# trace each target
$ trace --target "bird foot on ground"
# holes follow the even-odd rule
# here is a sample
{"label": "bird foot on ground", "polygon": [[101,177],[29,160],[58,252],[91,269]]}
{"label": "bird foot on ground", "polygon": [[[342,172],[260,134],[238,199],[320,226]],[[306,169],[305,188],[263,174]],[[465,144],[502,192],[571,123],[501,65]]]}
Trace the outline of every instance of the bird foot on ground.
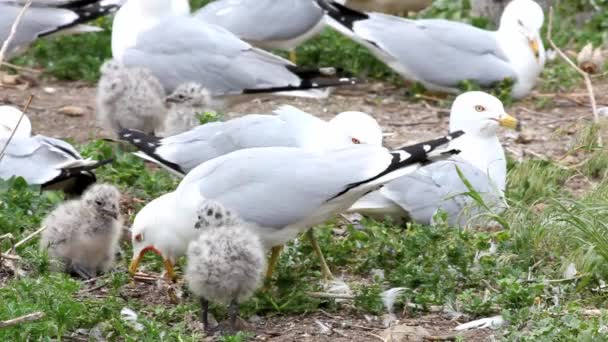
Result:
{"label": "bird foot on ground", "polygon": [[324,282],[323,286],[324,292],[336,296],[336,302],[341,302],[346,299],[343,297],[348,297],[353,295],[352,291],[348,284],[341,279],[332,279]]}

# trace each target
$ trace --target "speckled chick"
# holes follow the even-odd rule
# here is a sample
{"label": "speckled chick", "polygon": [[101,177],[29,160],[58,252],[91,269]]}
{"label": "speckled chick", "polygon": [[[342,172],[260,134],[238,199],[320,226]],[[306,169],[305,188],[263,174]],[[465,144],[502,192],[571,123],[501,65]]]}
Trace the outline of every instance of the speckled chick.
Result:
{"label": "speckled chick", "polygon": [[198,239],[190,243],[187,253],[187,264],[185,279],[189,289],[195,295],[201,298],[201,319],[206,331],[210,330],[207,319],[208,307],[208,301],[218,302],[224,304],[230,303],[228,311],[230,330],[234,332],[238,310],[238,304],[248,299],[261,285],[265,268],[265,255],[263,246],[258,236],[249,228],[250,224],[240,220],[236,215],[216,202],[206,201],[198,211],[198,220],[195,227],[202,230]]}
{"label": "speckled chick", "polygon": [[100,125],[107,129],[111,129],[116,132],[127,128],[140,130],[149,133],[153,133],[161,129],[167,115],[167,110],[164,104],[165,93],[158,79],[147,69],[135,67],[126,67],[114,60],[108,60],[101,66],[101,77],[98,83],[97,96],[97,118]]}
{"label": "speckled chick", "polygon": [[207,89],[206,89],[199,84],[194,82],[189,82],[178,86],[172,94],[166,97],[165,101],[170,107],[164,125],[164,127],[160,135],[164,137],[175,135],[187,131],[201,124],[197,116],[211,109],[213,101],[211,96]]}
{"label": "speckled chick", "polygon": [[119,206],[120,192],[113,186],[105,184],[96,184],[87,189],[80,199],[68,201],[59,205],[44,219],[43,224],[46,228],[42,233],[40,244],[41,249],[47,250],[53,270],[74,274],[83,278],[89,279],[109,270],[114,263],[115,257],[119,250],[119,240],[122,229]]}

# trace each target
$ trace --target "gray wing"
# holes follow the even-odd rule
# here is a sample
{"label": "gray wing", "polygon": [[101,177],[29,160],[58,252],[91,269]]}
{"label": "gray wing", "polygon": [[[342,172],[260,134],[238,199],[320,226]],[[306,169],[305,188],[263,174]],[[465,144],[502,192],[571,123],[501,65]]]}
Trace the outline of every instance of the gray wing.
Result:
{"label": "gray wing", "polygon": [[[56,178],[61,172],[63,166],[81,158],[77,151],[70,145],[60,140],[46,137],[37,136],[33,137],[12,139],[8,146],[4,157],[0,162],[0,178],[7,179],[13,176],[22,176],[29,184],[36,185],[42,185]],[[6,139],[0,139],[0,146],[4,146]]]}
{"label": "gray wing", "polygon": [[152,29],[139,35],[135,46],[126,50],[122,62],[126,65],[138,66],[148,68],[159,78],[166,92],[171,92],[179,85],[186,82],[198,82],[214,95],[240,94],[245,89],[250,89],[295,86],[300,85],[300,78],[287,69],[290,62],[266,52],[254,48],[219,26],[206,24],[194,18],[170,17]]}
{"label": "gray wing", "polygon": [[319,149],[346,146],[351,144],[346,137],[330,132],[326,122],[310,114],[291,106],[283,106],[275,111],[275,115],[267,115],[253,114],[223,122],[219,122],[202,125],[184,133],[161,140],[161,145],[155,152],[164,159],[178,165],[186,172],[206,161],[237,150],[248,148],[281,146],[288,147],[318,148]]}
{"label": "gray wing", "polygon": [[482,30],[463,23],[444,20],[409,20],[376,13],[372,13],[368,20],[357,21],[354,25],[354,32],[363,39],[373,43],[407,69],[408,73],[420,81],[424,81],[446,87],[455,87],[463,80],[475,80],[481,85],[487,86],[507,78],[516,79],[516,74],[509,64],[508,60],[498,45],[493,32]]}
{"label": "gray wing", "polygon": [[242,39],[252,42],[259,42],[285,40],[293,39],[306,33],[313,28],[323,19],[324,12],[311,0],[220,0],[210,3],[195,13],[195,17],[207,23],[222,26]]}
{"label": "gray wing", "polygon": [[[35,40],[44,35],[55,31],[60,27],[68,25],[78,19],[78,16],[72,11],[64,9],[50,8],[40,8],[30,7],[25,13],[20,22],[14,38],[8,48],[9,55],[13,55],[30,45]],[[8,38],[11,27],[22,8],[20,5],[0,2],[0,41],[3,42]]]}
{"label": "gray wing", "polygon": [[456,165],[465,177],[482,197],[485,203],[491,208],[495,208],[497,212],[501,212],[505,204],[496,185],[490,180],[487,174],[468,163],[454,160],[447,160],[434,163],[424,167],[411,174],[401,177],[386,184],[380,191],[383,195],[396,203],[409,213],[410,217],[418,223],[429,224],[436,211],[441,208],[448,214],[449,225],[464,225],[473,217],[483,212],[468,195],[461,195],[469,191],[457,174]]}
{"label": "gray wing", "polygon": [[183,180],[177,189],[178,193],[198,190],[204,198],[213,199],[234,210],[245,220],[269,228],[281,228],[300,221],[312,215],[329,200],[341,192],[349,185],[375,176],[384,170],[390,164],[392,157],[384,148],[368,145],[359,145],[332,151],[327,154],[313,152],[298,148],[276,147],[240,150],[205,163],[192,170]]}

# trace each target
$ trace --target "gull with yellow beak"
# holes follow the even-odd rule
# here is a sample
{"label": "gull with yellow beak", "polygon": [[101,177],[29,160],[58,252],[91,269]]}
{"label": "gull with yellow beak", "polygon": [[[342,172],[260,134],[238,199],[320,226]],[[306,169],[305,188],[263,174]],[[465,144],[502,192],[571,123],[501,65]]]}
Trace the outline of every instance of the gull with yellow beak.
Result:
{"label": "gull with yellow beak", "polygon": [[466,133],[463,137],[450,143],[450,147],[462,151],[448,160],[437,162],[419,169],[415,172],[391,181],[378,191],[366,195],[353,205],[349,211],[377,218],[388,216],[397,221],[407,219],[423,224],[430,224],[435,213],[440,209],[447,213],[450,226],[463,226],[480,224],[487,209],[477,205],[470,196],[466,195],[469,190],[459,175],[457,168],[474,189],[478,192],[492,213],[501,213],[507,206],[504,197],[506,178],[506,160],[504,151],[496,134],[499,126],[514,129],[519,129],[519,121],[506,113],[500,100],[484,92],[467,92],[457,97],[452,106],[450,118],[450,130],[461,130]]}
{"label": "gull with yellow beak", "polygon": [[367,48],[377,57],[407,80],[419,82],[432,91],[459,93],[459,83],[465,80],[475,81],[482,86],[490,86],[507,78],[514,80],[512,95],[516,99],[526,96],[535,86],[538,75],[542,72],[545,62],[545,52],[540,36],[540,31],[544,21],[544,14],[541,7],[533,0],[513,0],[506,7],[502,14],[498,31],[483,30],[464,23],[439,19],[429,19],[411,20],[379,13],[367,13],[354,10],[330,0],[315,0],[326,11],[329,25]]}

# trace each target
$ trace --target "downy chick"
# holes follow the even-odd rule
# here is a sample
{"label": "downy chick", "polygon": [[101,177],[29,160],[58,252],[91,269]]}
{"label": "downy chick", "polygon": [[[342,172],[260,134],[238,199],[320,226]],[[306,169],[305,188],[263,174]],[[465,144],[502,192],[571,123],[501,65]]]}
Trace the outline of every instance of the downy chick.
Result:
{"label": "downy chick", "polygon": [[207,111],[211,108],[212,100],[211,96],[207,89],[203,88],[201,85],[194,82],[189,82],[178,86],[174,92],[165,98],[165,103],[169,105],[169,109],[162,133],[160,135],[164,137],[171,136],[187,131],[201,124],[197,116]]}
{"label": "downy chick", "polygon": [[41,249],[48,251],[49,257],[52,261],[52,270],[78,275],[83,278],[89,279],[109,270],[113,264],[119,248],[119,240],[122,229],[119,204],[120,192],[113,186],[105,184],[96,184],[86,190],[81,199],[68,201],[59,205],[44,219],[43,224],[47,228],[42,233],[40,245]]}
{"label": "downy chick", "polygon": [[149,133],[153,133],[161,128],[167,114],[163,101],[165,93],[158,79],[147,69],[134,67],[126,67],[114,60],[108,60],[101,66],[101,77],[98,84],[97,95],[97,119],[104,128],[111,129],[115,132],[128,128],[141,130]]}
{"label": "downy chick", "polygon": [[261,285],[265,268],[265,256],[264,249],[259,237],[249,228],[249,224],[237,218],[232,212],[216,202],[206,201],[198,211],[198,220],[194,227],[202,230],[201,234],[198,239],[190,243],[187,253],[187,266],[185,276],[186,282],[191,292],[200,298],[201,304],[201,319],[206,331],[210,331],[207,318],[209,301],[229,304],[229,322],[231,331],[235,331],[235,327],[238,310],[238,304],[250,298]]}

